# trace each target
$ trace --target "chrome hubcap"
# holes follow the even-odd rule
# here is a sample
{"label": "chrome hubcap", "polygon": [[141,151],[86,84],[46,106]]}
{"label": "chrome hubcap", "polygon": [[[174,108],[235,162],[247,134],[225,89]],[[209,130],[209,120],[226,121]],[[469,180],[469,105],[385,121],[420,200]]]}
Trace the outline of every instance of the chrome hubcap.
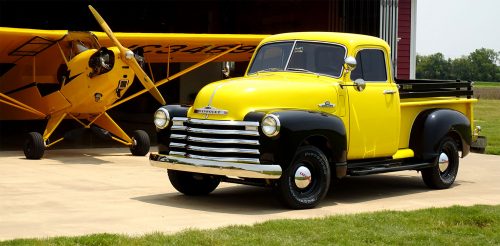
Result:
{"label": "chrome hubcap", "polygon": [[448,156],[444,153],[441,153],[439,157],[438,164],[439,164],[439,168],[441,172],[445,172],[447,169],[449,165],[449,160]]}
{"label": "chrome hubcap", "polygon": [[295,176],[295,183],[298,188],[302,189],[308,187],[311,182],[311,173],[309,169],[308,168],[304,166],[300,166],[296,171]]}

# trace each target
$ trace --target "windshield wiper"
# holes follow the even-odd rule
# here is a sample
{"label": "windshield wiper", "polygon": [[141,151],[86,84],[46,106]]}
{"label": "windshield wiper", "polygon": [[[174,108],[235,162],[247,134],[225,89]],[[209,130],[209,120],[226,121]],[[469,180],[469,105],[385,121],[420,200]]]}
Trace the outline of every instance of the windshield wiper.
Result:
{"label": "windshield wiper", "polygon": [[300,68],[288,68],[285,70],[290,71],[298,71],[302,72],[311,73],[317,75],[319,74],[315,72],[313,72],[311,71],[306,69]]}
{"label": "windshield wiper", "polygon": [[272,68],[269,68],[257,71],[258,72],[272,72],[283,71],[283,69],[278,68],[274,67],[270,67]]}

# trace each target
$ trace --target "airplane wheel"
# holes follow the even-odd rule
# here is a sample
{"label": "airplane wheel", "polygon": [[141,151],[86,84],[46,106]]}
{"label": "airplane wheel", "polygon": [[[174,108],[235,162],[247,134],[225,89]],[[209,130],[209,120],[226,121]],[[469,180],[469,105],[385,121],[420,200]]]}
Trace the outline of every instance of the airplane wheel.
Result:
{"label": "airplane wheel", "polygon": [[24,144],[23,148],[25,156],[28,159],[41,159],[41,158],[44,154],[45,146],[43,138],[41,134],[37,132],[29,132]]}
{"label": "airplane wheel", "polygon": [[148,135],[145,131],[141,130],[138,130],[134,131],[132,136],[133,144],[130,148],[131,152],[134,156],[144,156],[149,152],[150,146],[150,140]]}

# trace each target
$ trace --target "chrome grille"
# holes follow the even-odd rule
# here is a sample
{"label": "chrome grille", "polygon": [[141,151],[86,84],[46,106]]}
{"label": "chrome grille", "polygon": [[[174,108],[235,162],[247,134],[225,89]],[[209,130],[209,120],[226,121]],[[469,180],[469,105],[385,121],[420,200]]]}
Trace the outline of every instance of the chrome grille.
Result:
{"label": "chrome grille", "polygon": [[260,163],[259,158],[259,122],[233,121],[219,121],[209,120],[191,119],[183,117],[174,117],[171,131],[169,149],[171,155],[179,155],[191,158],[217,161],[230,162]]}

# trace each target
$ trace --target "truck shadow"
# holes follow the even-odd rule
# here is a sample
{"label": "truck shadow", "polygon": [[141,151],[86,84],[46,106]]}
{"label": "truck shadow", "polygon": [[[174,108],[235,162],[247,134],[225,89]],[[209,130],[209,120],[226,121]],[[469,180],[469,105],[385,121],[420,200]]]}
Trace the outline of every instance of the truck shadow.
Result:
{"label": "truck shadow", "polygon": [[[284,207],[278,202],[272,189],[239,185],[237,186],[217,189],[208,196],[194,197],[183,195],[177,192],[138,197],[132,199],[143,202],[157,205],[204,211],[216,212],[234,214],[245,214],[249,215],[270,214],[283,213],[291,210]],[[322,208],[344,204],[362,203],[371,201],[432,191],[431,189],[427,188],[419,176],[407,176],[374,175],[362,177],[349,177],[342,180],[333,187],[318,207]],[[458,181],[454,186],[461,185]]]}

